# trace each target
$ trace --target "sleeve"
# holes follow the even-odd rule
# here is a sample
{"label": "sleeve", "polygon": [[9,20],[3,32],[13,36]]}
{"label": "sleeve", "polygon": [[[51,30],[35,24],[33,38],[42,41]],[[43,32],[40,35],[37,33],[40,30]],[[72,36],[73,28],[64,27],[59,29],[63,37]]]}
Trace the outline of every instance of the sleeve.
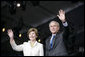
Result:
{"label": "sleeve", "polygon": [[68,51],[68,53],[70,49],[72,52],[71,48],[74,48],[74,44],[75,40],[74,41],[75,37],[75,32],[73,27],[71,23],[68,21],[67,23],[67,27],[65,22],[63,25],[64,26],[63,31],[63,38],[65,39],[63,39],[66,47]]}
{"label": "sleeve", "polygon": [[71,34],[74,34],[74,30],[72,26],[70,25],[72,24],[68,24],[71,22],[67,22],[67,21],[63,23],[63,36],[64,38],[68,38]]}
{"label": "sleeve", "polygon": [[42,43],[40,46],[40,56],[44,56],[44,52],[43,45]]}
{"label": "sleeve", "polygon": [[64,29],[63,27],[63,36],[64,38],[68,38],[68,37],[70,33],[70,28],[71,28],[66,21],[65,23],[64,21],[63,25]]}
{"label": "sleeve", "polygon": [[16,44],[14,40],[11,44],[11,45],[13,49],[13,50],[18,51],[22,51],[23,49],[23,44],[19,45]]}

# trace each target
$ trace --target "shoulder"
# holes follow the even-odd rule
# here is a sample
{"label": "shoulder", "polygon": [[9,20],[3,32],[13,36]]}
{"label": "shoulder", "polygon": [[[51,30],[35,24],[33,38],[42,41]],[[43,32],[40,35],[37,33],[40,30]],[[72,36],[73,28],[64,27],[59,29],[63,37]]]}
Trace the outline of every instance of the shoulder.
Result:
{"label": "shoulder", "polygon": [[46,42],[48,42],[51,37],[52,36],[50,36],[46,38],[45,41]]}
{"label": "shoulder", "polygon": [[40,46],[43,46],[43,44],[38,42],[36,43]]}
{"label": "shoulder", "polygon": [[23,45],[29,44],[28,43],[28,42],[24,42]]}

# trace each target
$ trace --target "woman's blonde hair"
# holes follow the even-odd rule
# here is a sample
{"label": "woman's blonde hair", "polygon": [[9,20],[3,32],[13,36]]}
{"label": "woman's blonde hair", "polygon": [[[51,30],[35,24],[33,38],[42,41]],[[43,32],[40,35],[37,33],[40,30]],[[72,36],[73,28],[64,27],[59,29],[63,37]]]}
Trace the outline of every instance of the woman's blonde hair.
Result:
{"label": "woman's blonde hair", "polygon": [[30,28],[27,33],[27,37],[28,36],[30,32],[34,31],[37,37],[38,37],[38,30],[35,28]]}

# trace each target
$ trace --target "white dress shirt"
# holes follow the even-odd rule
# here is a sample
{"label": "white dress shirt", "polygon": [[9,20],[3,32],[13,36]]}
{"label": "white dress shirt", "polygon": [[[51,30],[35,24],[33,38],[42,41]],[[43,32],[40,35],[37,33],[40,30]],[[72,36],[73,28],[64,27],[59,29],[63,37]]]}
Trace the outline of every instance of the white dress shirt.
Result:
{"label": "white dress shirt", "polygon": [[67,21],[66,23],[65,21],[63,24],[64,27],[67,27],[68,25]]}
{"label": "white dress shirt", "polygon": [[16,44],[14,40],[11,44],[11,45],[13,49],[13,50],[18,51],[23,51],[24,56],[44,56],[43,44],[36,42],[38,41],[35,42],[33,47],[31,47],[30,41],[26,42],[22,43],[24,44],[18,45]]}

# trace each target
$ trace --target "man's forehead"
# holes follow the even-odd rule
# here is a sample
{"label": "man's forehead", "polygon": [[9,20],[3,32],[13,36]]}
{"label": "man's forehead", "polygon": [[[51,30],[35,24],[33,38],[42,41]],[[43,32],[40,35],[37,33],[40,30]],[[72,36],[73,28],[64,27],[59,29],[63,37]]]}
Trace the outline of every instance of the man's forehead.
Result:
{"label": "man's forehead", "polygon": [[49,24],[49,26],[60,26],[58,22],[56,21],[51,21]]}

